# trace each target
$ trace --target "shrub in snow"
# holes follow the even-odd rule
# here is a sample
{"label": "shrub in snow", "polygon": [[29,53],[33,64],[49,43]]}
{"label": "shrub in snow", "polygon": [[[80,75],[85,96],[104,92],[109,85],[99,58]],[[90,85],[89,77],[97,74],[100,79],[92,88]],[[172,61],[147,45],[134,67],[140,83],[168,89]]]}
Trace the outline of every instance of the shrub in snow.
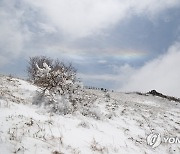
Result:
{"label": "shrub in snow", "polygon": [[37,94],[36,99],[38,100],[35,103],[41,102],[39,100],[43,100],[45,104],[49,104],[47,102],[49,101],[53,106],[54,110],[57,110],[62,109],[67,111],[68,110],[74,110],[69,107],[77,108],[77,101],[79,101],[79,92],[82,87],[81,83],[77,80],[76,75],[76,71],[74,67],[70,64],[66,65],[58,60],[54,61],[52,59],[44,57],[34,57],[30,58],[28,70],[29,76],[33,83],[42,88],[42,92]]}
{"label": "shrub in snow", "polygon": [[34,103],[37,104],[41,104],[48,107],[50,110],[56,113],[63,114],[68,114],[77,111],[84,115],[88,115],[96,118],[99,119],[98,111],[95,111],[93,104],[96,100],[96,96],[92,94],[90,94],[85,91],[81,82],[77,80],[76,75],[76,71],[72,65],[71,64],[67,66],[65,64],[58,61],[54,61],[49,58],[42,57],[44,58],[41,58],[43,59],[35,57],[37,58],[32,58],[30,59],[30,63],[29,70],[34,70],[29,72],[31,75],[31,80],[38,86],[43,90],[39,92],[37,92],[37,94],[34,98]]}

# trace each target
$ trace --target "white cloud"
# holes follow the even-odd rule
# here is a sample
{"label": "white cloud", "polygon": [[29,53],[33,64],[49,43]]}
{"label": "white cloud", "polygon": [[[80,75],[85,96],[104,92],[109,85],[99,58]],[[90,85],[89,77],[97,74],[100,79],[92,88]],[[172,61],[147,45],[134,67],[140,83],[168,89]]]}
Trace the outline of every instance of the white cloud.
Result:
{"label": "white cloud", "polygon": [[9,13],[8,13],[4,10],[0,10],[1,23],[0,26],[1,31],[1,35],[0,39],[1,47],[2,48],[6,50],[12,51],[12,49],[19,50],[21,49],[23,39],[21,33],[19,33],[18,29],[17,31],[18,27],[18,20],[17,22],[16,18],[11,17]]}
{"label": "white cloud", "polygon": [[130,5],[135,12],[138,13],[145,13],[147,15],[151,16],[151,17],[155,15],[156,15],[162,11],[164,11],[166,9],[173,7],[179,7],[180,3],[180,1],[178,0],[157,0],[159,1],[155,0],[139,0],[133,1],[135,0],[129,0]]}
{"label": "white cloud", "polygon": [[56,28],[54,26],[42,23],[38,23],[38,27],[44,31],[46,33],[53,33],[57,32]]}
{"label": "white cloud", "polygon": [[180,62],[180,43],[175,43],[175,45],[171,46],[168,51],[166,55],[161,56],[154,60],[146,64],[141,68],[137,70],[136,69],[134,74],[133,72],[130,77],[126,83],[120,90],[125,91],[141,91],[146,92],[150,90],[155,89],[158,91],[166,94],[175,96],[180,97],[180,68],[179,70]]}
{"label": "white cloud", "polygon": [[66,35],[77,38],[89,36],[89,35],[102,33],[102,30],[110,27],[116,24],[123,19],[125,19],[129,16],[133,14],[140,14],[147,15],[153,17],[165,9],[178,6],[180,2],[179,0],[140,0],[125,0],[127,1],[121,0],[52,0],[27,0],[30,4],[39,8],[49,20],[56,26]]}
{"label": "white cloud", "polygon": [[97,63],[102,64],[106,64],[107,62],[107,60],[102,59],[97,61],[99,62]]}
{"label": "white cloud", "polygon": [[100,1],[94,0],[54,0],[53,2],[49,0],[42,0],[44,1],[38,0],[34,1],[30,0],[29,2],[40,8],[48,18],[55,25],[66,35],[69,34],[69,36],[76,37],[83,37],[99,31],[97,30],[101,29],[106,28],[107,25],[110,25],[117,21],[119,17],[117,14],[120,12],[118,4],[119,4],[118,0],[110,1],[112,0],[98,0]]}
{"label": "white cloud", "polygon": [[1,62],[1,66],[4,64],[8,63],[13,58],[15,58],[22,53],[22,50],[24,46],[25,41],[28,39],[28,31],[26,31],[26,29],[22,27],[21,26],[20,21],[21,23],[21,17],[23,13],[21,10],[16,10],[14,6],[14,2],[8,0],[6,1],[1,1],[2,5],[0,8],[0,48],[1,52],[0,53],[0,57],[1,61],[3,58],[3,62]]}

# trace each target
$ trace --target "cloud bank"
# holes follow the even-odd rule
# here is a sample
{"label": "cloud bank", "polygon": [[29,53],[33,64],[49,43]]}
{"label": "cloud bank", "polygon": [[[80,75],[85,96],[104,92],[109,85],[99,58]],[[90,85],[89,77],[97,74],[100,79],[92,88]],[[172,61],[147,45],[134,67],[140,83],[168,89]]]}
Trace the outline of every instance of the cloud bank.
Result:
{"label": "cloud bank", "polygon": [[166,94],[175,96],[180,97],[180,68],[179,70],[180,62],[180,42],[179,42],[170,47],[168,51],[165,55],[161,56],[154,60],[147,63],[141,68],[136,70],[130,75],[128,80],[120,90],[123,91],[139,91],[146,92],[150,90],[155,89],[158,91]]}
{"label": "cloud bank", "polygon": [[26,43],[30,38],[30,33],[26,27],[21,24],[22,20],[23,10],[21,9],[17,9],[15,6],[15,1],[3,0],[0,3],[0,52],[0,67],[4,65],[5,64],[9,63],[11,59],[16,58],[23,52],[24,52],[23,49]]}

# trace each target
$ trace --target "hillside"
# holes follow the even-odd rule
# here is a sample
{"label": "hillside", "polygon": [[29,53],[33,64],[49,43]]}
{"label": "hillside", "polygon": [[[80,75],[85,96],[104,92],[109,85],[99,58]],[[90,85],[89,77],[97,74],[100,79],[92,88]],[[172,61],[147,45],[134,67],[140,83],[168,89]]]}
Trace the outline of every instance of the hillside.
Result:
{"label": "hillside", "polygon": [[129,153],[138,154],[148,154],[157,153],[164,154],[168,153],[173,154],[180,154],[180,144],[176,143],[172,144],[168,143],[161,143],[157,148],[147,145],[146,137],[153,132],[161,134],[161,137],[180,137],[180,103],[149,94],[145,95],[141,95],[138,93],[129,93],[109,92],[110,96],[108,100],[104,92],[97,90],[86,90],[87,94],[92,95],[94,100],[90,115],[84,115],[80,112],[76,112],[72,114],[63,115],[54,113],[47,109],[49,107],[42,104],[34,104],[38,87],[35,86],[25,81],[18,79],[5,76],[0,76],[0,154],[13,154],[11,153],[24,154],[77,154],[97,154],[131,154]]}

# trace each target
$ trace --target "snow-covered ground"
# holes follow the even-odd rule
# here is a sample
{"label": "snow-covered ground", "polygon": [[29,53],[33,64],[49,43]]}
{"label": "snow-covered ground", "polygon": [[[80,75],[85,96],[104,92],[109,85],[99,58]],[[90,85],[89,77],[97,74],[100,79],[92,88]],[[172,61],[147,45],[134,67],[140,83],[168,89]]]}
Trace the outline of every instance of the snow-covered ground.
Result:
{"label": "snow-covered ground", "polygon": [[36,93],[37,87],[25,81],[0,75],[0,154],[22,153],[29,154],[80,154],[94,154],[98,153],[103,154],[137,154],[151,154],[155,153],[164,154],[169,153],[171,154],[180,153],[180,144],[161,143],[157,148],[147,145],[146,137],[153,132],[156,133],[160,133],[162,137],[180,137],[180,103],[171,101],[150,95],[140,95],[136,93],[126,93],[110,92],[110,99],[107,99],[106,95],[104,92],[97,90],[87,90],[87,93],[96,96],[96,100],[94,103],[94,113],[96,113],[96,117],[88,116],[84,116],[79,112],[75,112],[74,114],[60,115],[50,112],[47,108],[37,105],[33,105]]}

